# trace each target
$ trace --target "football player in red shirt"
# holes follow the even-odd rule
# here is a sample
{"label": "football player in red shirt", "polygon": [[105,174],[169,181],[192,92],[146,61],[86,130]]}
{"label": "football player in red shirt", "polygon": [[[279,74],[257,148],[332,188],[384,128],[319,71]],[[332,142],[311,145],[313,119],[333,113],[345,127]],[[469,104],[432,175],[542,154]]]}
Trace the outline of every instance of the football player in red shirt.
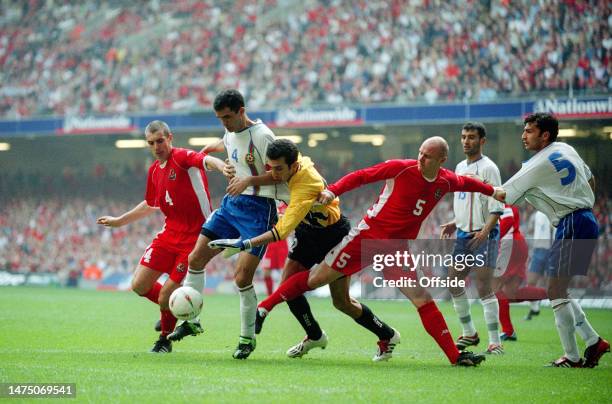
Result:
{"label": "football player in red shirt", "polygon": [[[475,179],[456,175],[451,171],[440,167],[448,157],[448,145],[442,137],[433,137],[424,141],[420,148],[418,160],[392,160],[348,174],[322,192],[319,201],[327,204],[337,196],[368,183],[385,180],[386,184],[376,203],[372,205],[359,225],[351,230],[341,243],[329,252],[323,263],[311,272],[300,272],[287,279],[273,294],[259,304],[257,321],[262,322],[265,317],[275,306],[283,301],[290,300],[306,292],[327,284],[341,277],[355,274],[365,267],[361,261],[361,240],[416,239],[423,221],[446,193],[455,191],[480,192],[490,196],[498,191],[491,186]],[[452,364],[467,366],[474,366],[484,360],[484,356],[466,352],[460,353],[456,347],[443,317],[429,293],[422,286],[400,288],[401,292],[407,296],[417,308],[425,328],[443,350]]]}
{"label": "football player in red shirt", "polygon": [[[179,287],[187,272],[188,257],[200,233],[202,224],[212,211],[205,169],[223,170],[224,164],[222,160],[206,154],[172,146],[173,135],[165,121],[152,121],[146,127],[145,136],[150,150],[156,160],[149,168],[145,199],[134,208],[118,217],[104,216],[97,219],[97,223],[109,227],[120,227],[148,216],[159,210],[165,215],[165,225],[146,249],[136,269],[132,282],[132,290],[139,295],[145,297],[160,306],[161,316],[161,335],[150,352],[163,353],[171,352],[172,346],[166,336],[173,331],[177,320],[169,310],[168,301],[172,292]],[[156,281],[164,273],[169,274],[169,279],[162,285]]]}

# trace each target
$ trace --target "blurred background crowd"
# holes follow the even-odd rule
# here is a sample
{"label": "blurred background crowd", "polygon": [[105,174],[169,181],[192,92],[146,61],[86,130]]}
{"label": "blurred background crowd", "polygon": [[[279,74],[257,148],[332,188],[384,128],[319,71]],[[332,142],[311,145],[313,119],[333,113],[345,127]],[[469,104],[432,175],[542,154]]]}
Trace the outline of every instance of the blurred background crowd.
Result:
{"label": "blurred background crowd", "polygon": [[0,117],[14,118],[44,115],[64,115],[208,109],[220,87],[241,89],[251,108],[345,104],[460,101],[486,102],[520,96],[526,93],[568,91],[579,94],[612,90],[611,46],[611,1],[454,0],[449,1],[381,0],[190,0],[78,1],[46,0],[0,1]]}

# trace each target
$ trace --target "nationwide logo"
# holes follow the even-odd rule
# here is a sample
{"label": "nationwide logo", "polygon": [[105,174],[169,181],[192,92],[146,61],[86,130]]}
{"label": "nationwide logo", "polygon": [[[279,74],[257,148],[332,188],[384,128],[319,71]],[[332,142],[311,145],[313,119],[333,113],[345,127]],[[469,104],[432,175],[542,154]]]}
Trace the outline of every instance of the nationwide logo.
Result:
{"label": "nationwide logo", "polygon": [[571,98],[562,100],[554,99],[539,100],[535,102],[534,108],[536,112],[546,112],[551,113],[560,117],[570,118],[593,117],[605,117],[612,116],[612,96],[605,99],[581,99]]}
{"label": "nationwide logo", "polygon": [[57,131],[60,134],[85,134],[108,133],[121,133],[132,132],[138,129],[131,123],[130,118],[119,115],[118,116],[108,117],[65,117],[63,124],[63,128]]}
{"label": "nationwide logo", "polygon": [[339,108],[318,110],[309,109],[301,110],[293,109],[279,110],[277,113],[275,124],[282,127],[309,127],[336,125],[358,125],[363,123],[363,119],[359,118],[359,114],[357,110],[346,107],[337,107]]}

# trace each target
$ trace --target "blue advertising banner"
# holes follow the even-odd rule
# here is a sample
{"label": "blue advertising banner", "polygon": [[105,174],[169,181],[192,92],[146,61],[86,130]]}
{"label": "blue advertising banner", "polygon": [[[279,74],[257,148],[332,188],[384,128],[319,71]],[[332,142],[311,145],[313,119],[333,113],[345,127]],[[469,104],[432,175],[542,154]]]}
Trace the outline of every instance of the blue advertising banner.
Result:
{"label": "blue advertising banner", "polygon": [[[582,97],[561,99],[551,98],[494,103],[467,103],[424,105],[378,106],[363,106],[359,107],[341,106],[322,108],[291,108],[276,110],[266,110],[249,112],[252,118],[259,118],[272,127],[301,128],[339,126],[360,126],[376,124],[391,125],[414,125],[426,123],[459,123],[469,120],[492,121],[501,122],[518,120],[530,112],[543,111],[554,113],[561,119],[612,118],[612,97]],[[0,137],[15,137],[35,135],[57,136],[62,135],[140,133],[148,122],[156,119],[165,120],[174,131],[194,131],[221,130],[220,123],[212,111],[203,112],[175,114],[177,113],[50,118],[0,121]]]}

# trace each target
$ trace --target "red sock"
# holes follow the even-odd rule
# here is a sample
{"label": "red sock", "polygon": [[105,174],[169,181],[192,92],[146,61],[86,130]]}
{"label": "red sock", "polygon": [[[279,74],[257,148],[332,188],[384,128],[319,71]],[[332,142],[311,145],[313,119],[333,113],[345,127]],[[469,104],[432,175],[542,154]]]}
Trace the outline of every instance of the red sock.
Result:
{"label": "red sock", "polygon": [[177,320],[173,315],[170,310],[160,310],[161,314],[161,335],[165,336],[169,334],[174,330]]}
{"label": "red sock", "polygon": [[526,286],[518,289],[516,296],[510,301],[513,302],[529,301],[540,300],[544,300],[548,298],[546,289],[534,286]]}
{"label": "red sock", "polygon": [[423,325],[425,329],[434,339],[444,352],[451,363],[451,364],[455,364],[460,354],[453,340],[444,318],[434,301],[432,301],[418,308],[418,311]]}
{"label": "red sock", "polygon": [[511,335],[514,331],[510,315],[510,303],[507,297],[503,292],[499,291],[496,294],[499,304],[499,320],[502,328],[502,332],[503,332],[507,335]]}
{"label": "red sock", "polygon": [[302,271],[293,275],[280,284],[278,288],[269,296],[257,306],[263,308],[270,312],[275,306],[284,301],[290,301],[302,295],[307,291],[313,290],[308,285],[309,271]]}
{"label": "red sock", "polygon": [[151,288],[147,294],[143,295],[143,297],[145,297],[150,300],[155,304],[159,304],[159,294],[162,287],[161,283],[155,282],[152,288]]}
{"label": "red sock", "polygon": [[273,287],[274,285],[273,280],[271,276],[266,276],[268,277],[264,277],[264,279],[267,291],[268,296],[272,294],[273,292]]}

